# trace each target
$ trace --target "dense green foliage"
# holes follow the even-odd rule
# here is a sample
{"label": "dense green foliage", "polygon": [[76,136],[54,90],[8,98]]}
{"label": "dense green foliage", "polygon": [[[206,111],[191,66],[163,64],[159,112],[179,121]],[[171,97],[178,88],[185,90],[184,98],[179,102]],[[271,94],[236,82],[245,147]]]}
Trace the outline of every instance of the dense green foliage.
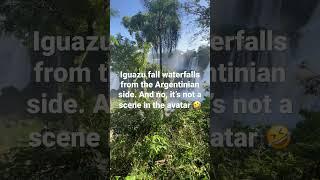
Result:
{"label": "dense green foliage", "polygon": [[124,26],[128,29],[130,33],[135,35],[137,42],[148,42],[152,43],[154,49],[158,52],[168,49],[171,52],[177,45],[180,34],[181,25],[179,12],[180,4],[178,0],[144,0],[144,6],[146,7],[147,11],[143,13],[141,12],[131,17],[124,17],[123,22]]}
{"label": "dense green foliage", "polygon": [[[37,148],[23,147],[12,148],[9,152],[0,156],[0,179],[60,179],[106,179],[110,172],[113,179],[212,179],[222,180],[253,179],[271,180],[285,179],[320,179],[320,127],[320,112],[301,112],[305,119],[292,132],[293,143],[285,150],[275,150],[262,143],[255,148],[247,149],[210,148],[209,141],[210,101],[208,97],[203,100],[201,110],[187,109],[178,109],[165,115],[158,109],[112,109],[112,119],[110,124],[108,114],[103,112],[95,114],[91,111],[95,104],[94,91],[89,86],[65,84],[63,88],[65,95],[76,98],[80,106],[85,109],[85,113],[63,116],[67,120],[72,120],[72,130],[94,131],[100,133],[102,145],[97,148],[49,148],[41,147]],[[1,24],[2,30],[16,34],[30,46],[32,37],[24,35],[36,30],[50,34],[66,34],[73,33],[81,35],[105,34],[108,28],[103,22],[109,18],[108,9],[102,0],[95,1],[91,0],[69,1],[27,1],[19,0],[12,4],[8,4],[3,0],[0,3],[1,14],[8,18]],[[158,0],[152,1],[144,0],[147,13],[139,13],[131,17],[124,18],[123,22],[130,32],[135,34],[135,42],[120,36],[112,38],[112,70],[117,73],[121,71],[130,72],[140,72],[162,70],[161,64],[147,64],[147,56],[150,45],[158,51],[165,49],[169,52],[175,48],[179,37],[180,21],[178,11],[180,6],[177,0]],[[199,0],[194,0],[183,8],[189,13],[197,16],[198,25],[205,30],[209,27],[209,8],[202,5]],[[190,57],[195,56],[203,61],[198,62],[202,68],[207,67],[209,56],[209,47],[200,47],[198,52],[190,52]],[[237,130],[266,132],[267,127],[252,128],[239,126]],[[62,122],[49,130],[57,131],[53,128],[70,128]],[[156,99],[129,99],[139,102],[152,102]],[[111,170],[108,166],[109,154],[109,142],[111,146]],[[81,65],[89,65],[96,62],[89,61]],[[114,9],[110,15],[117,15]],[[72,55],[72,61],[78,57]],[[110,143],[109,140],[109,127],[110,125]],[[103,57],[101,62],[106,61]]]}
{"label": "dense green foliage", "polygon": [[147,43],[140,44],[140,45],[134,41],[132,41],[127,38],[125,38],[120,35],[116,36],[118,37],[113,37],[111,38],[113,42],[111,46],[111,58],[112,56],[111,65],[112,69],[111,70],[116,73],[120,73],[120,71],[125,72],[143,72],[146,70],[147,62],[147,56],[149,52],[151,46]]}
{"label": "dense green foliage", "polygon": [[[203,107],[201,111],[189,110],[177,110],[162,120],[158,118],[161,114],[159,110],[146,109],[140,110],[116,110],[112,117],[112,140],[111,144],[112,152],[112,174],[114,178],[125,177],[128,179],[210,179],[228,180],[231,179],[294,179],[319,179],[319,143],[320,142],[318,133],[320,129],[319,120],[319,113],[303,112],[305,119],[292,132],[292,137],[293,141],[289,147],[283,150],[276,150],[270,147],[263,141],[258,144],[255,148],[210,148],[209,143],[208,127],[209,117],[209,101],[207,98],[203,103]],[[262,127],[252,128],[240,126],[234,127],[240,131],[257,131],[264,135],[268,127]]]}
{"label": "dense green foliage", "polygon": [[177,48],[178,41],[180,37],[180,32],[181,24],[179,12],[180,6],[180,2],[177,0],[144,0],[144,5],[147,11],[144,13],[140,12],[132,17],[123,17],[123,25],[128,29],[131,34],[134,34],[136,39],[138,43],[145,43],[143,42],[151,43],[154,50],[159,53],[160,65],[160,72],[163,72],[163,52],[166,50],[171,53],[173,49]]}
{"label": "dense green foliage", "polygon": [[65,1],[61,0],[25,1],[23,0],[11,1],[0,0],[0,13],[2,18],[0,24],[1,31],[15,36],[23,41],[30,52],[32,65],[39,60],[45,61],[49,66],[54,67],[58,66],[69,67],[81,66],[90,68],[92,73],[92,82],[86,84],[68,83],[58,83],[52,82],[35,86],[33,82],[29,84],[28,91],[32,91],[32,97],[38,96],[37,92],[50,92],[55,95],[58,92],[63,93],[64,97],[76,99],[79,106],[85,110],[85,113],[67,114],[63,114],[27,115],[31,118],[37,118],[46,123],[46,127],[43,127],[40,133],[48,131],[58,133],[62,131],[89,132],[97,132],[100,136],[100,145],[96,148],[85,147],[69,148],[59,148],[57,147],[49,148],[41,146],[37,148],[31,148],[27,142],[23,142],[22,145],[11,149],[0,156],[0,179],[106,179],[109,175],[109,145],[108,140],[109,114],[105,112],[93,113],[93,108],[96,102],[97,94],[106,94],[106,86],[107,84],[98,80],[99,74],[96,70],[100,64],[104,64],[108,63],[108,52],[104,51],[92,52],[58,52],[50,57],[43,57],[40,52],[34,52],[33,37],[33,31],[39,31],[41,35],[64,36],[107,36],[106,41],[108,41],[109,31],[109,21],[110,17],[108,1],[100,0],[77,0]]}
{"label": "dense green foliage", "polygon": [[209,99],[207,98],[203,103],[203,110],[176,110],[169,115],[161,119],[161,110],[149,109],[116,110],[112,115],[112,136],[111,141],[112,173],[114,178],[119,177],[125,177],[135,179],[209,179],[209,140],[208,133],[209,111]]}
{"label": "dense green foliage", "polygon": [[[307,179],[320,179],[319,152],[319,143],[320,141],[318,133],[320,129],[319,118],[319,113],[313,112],[303,112],[305,120],[300,122],[292,132],[292,141],[288,148],[281,150],[275,150],[268,146],[265,142],[261,142],[260,145],[252,149],[230,148],[232,149],[225,148],[219,149],[215,148],[211,148],[211,158],[212,160],[211,167],[213,171],[211,178],[214,179],[223,179],[227,180],[232,179],[271,179],[275,180],[282,179],[302,180]],[[265,134],[267,127],[261,127],[256,130]],[[253,130],[252,128],[242,127],[241,130]]]}

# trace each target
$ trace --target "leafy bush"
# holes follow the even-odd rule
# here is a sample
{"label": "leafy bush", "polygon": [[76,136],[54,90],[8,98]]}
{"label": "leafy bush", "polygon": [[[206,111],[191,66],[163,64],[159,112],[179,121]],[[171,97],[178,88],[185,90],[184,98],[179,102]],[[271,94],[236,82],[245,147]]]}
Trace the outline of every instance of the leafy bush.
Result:
{"label": "leafy bush", "polygon": [[[209,148],[208,125],[209,111],[187,109],[187,110],[180,109],[176,110],[166,117],[162,119],[156,119],[161,116],[161,111],[153,109],[136,110],[118,110],[112,117],[114,125],[112,126],[125,130],[120,133],[115,129],[115,135],[111,147],[112,151],[111,155],[112,159],[112,172],[115,179],[120,177],[128,179],[209,179]],[[203,109],[209,110],[209,98],[203,102]],[[130,133],[130,130],[134,132],[136,138],[123,137]],[[148,113],[153,115],[159,112],[158,116],[149,116],[150,121],[146,121]],[[126,123],[119,119],[119,115],[126,116],[123,120],[125,119]],[[147,132],[145,127],[151,127]],[[135,122],[135,129],[131,122]],[[126,111],[134,111],[129,114]],[[147,112],[142,114],[140,111]],[[143,125],[144,129],[139,127]]]}

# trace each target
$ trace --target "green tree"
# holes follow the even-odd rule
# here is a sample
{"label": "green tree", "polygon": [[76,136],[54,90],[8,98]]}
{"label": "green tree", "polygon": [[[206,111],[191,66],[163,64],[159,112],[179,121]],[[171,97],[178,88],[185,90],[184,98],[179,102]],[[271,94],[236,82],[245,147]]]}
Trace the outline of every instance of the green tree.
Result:
{"label": "green tree", "polygon": [[116,73],[120,73],[120,71],[127,72],[136,72],[136,73],[145,71],[147,64],[147,57],[150,49],[150,45],[147,43],[140,43],[140,47],[135,41],[132,41],[120,35],[117,35],[117,37],[112,37],[111,54],[112,59],[111,62],[112,71]]}
{"label": "green tree", "polygon": [[[64,93],[65,97],[71,97],[77,99],[80,107],[85,107],[85,113],[80,113],[71,115],[63,114],[61,118],[54,117],[55,121],[55,127],[49,127],[42,131],[48,131],[57,132],[62,129],[70,129],[65,124],[59,125],[71,119],[72,121],[72,129],[88,132],[98,132],[101,136],[100,146],[96,148],[85,147],[69,148],[61,148],[57,147],[49,148],[41,146],[37,148],[27,147],[29,146],[13,148],[7,153],[1,156],[0,169],[0,179],[79,179],[83,178],[88,179],[106,179],[109,175],[109,149],[108,138],[109,114],[102,112],[96,114],[92,112],[96,99],[96,94],[107,94],[108,84],[98,80],[99,72],[92,71],[92,82],[87,84],[66,83],[62,85],[64,89],[58,89]],[[26,47],[30,49],[32,57],[31,58],[32,63],[41,60],[49,60],[46,65],[53,67],[58,66],[68,67],[73,66],[86,66],[93,70],[98,69],[100,64],[108,64],[108,52],[104,51],[92,52],[57,52],[53,57],[42,57],[40,52],[33,52],[33,32],[38,31],[42,34],[56,36],[72,35],[73,36],[109,36],[109,22],[110,14],[109,1],[101,0],[70,0],[66,1],[62,0],[28,0],[30,1],[18,0],[12,1],[0,0],[0,16],[1,14],[0,28],[1,32],[13,34],[20,39],[25,42]],[[50,86],[46,85],[33,87],[45,92],[55,93],[58,85],[50,82]],[[47,120],[48,116],[41,116],[42,120]],[[108,39],[105,38],[107,46]],[[57,119],[62,120],[58,122]]]}
{"label": "green tree", "polygon": [[124,17],[123,22],[124,26],[128,29],[130,33],[135,35],[137,41],[142,42],[150,42],[157,53],[159,53],[160,63],[160,73],[163,69],[163,52],[167,51],[171,53],[174,48],[176,48],[179,39],[180,33],[181,24],[179,12],[180,4],[178,0],[144,0],[144,5],[148,11],[144,13],[139,12],[139,13],[131,17]]}
{"label": "green tree", "polygon": [[210,0],[191,0],[184,3],[183,2],[183,7],[186,13],[189,14],[194,17],[191,21],[194,23],[196,23],[200,29],[200,31],[196,34],[199,35],[204,35],[204,37],[209,38],[210,24],[210,8],[209,3],[210,5]]}

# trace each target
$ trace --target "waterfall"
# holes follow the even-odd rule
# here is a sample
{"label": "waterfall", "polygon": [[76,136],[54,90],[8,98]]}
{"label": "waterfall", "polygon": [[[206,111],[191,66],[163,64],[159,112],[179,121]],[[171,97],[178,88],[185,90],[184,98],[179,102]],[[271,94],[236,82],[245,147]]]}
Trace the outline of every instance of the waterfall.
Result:
{"label": "waterfall", "polygon": [[269,29],[273,29],[276,27],[280,27],[281,24],[280,19],[281,19],[280,16],[282,0],[260,0],[258,1],[254,1],[253,7],[253,13],[252,17],[253,19],[251,23],[253,26],[254,27],[261,27]]}
{"label": "waterfall", "polygon": [[233,0],[221,0],[215,3],[214,7],[215,15],[215,20],[216,28],[220,28],[224,26],[229,27],[237,27],[241,26],[249,28],[256,27],[272,28],[281,27],[280,16],[282,0],[249,0],[245,1]]}
{"label": "waterfall", "polygon": [[[319,34],[320,28],[320,24],[319,20],[320,16],[320,6],[319,4],[310,20],[308,24],[302,28],[299,32],[301,34],[301,38],[299,40],[299,44],[297,50],[296,64],[298,65],[304,63],[305,68],[297,68],[297,78],[301,80],[306,79],[310,79],[315,78],[319,80],[320,70],[320,54],[318,49],[318,45],[320,40]],[[305,95],[301,103],[303,108],[311,110],[320,111],[320,103],[319,105],[320,98],[315,96],[309,95]]]}
{"label": "waterfall", "polygon": [[199,60],[195,57],[194,57],[190,60],[187,70],[190,71],[197,71],[198,69],[198,62]]}
{"label": "waterfall", "polygon": [[13,36],[8,36],[2,35],[0,38],[0,58],[1,56],[0,63],[0,89],[7,87],[12,86],[20,90],[26,87],[30,81],[30,77],[31,67],[29,54],[27,49],[23,46],[21,42]]}
{"label": "waterfall", "polygon": [[110,77],[110,90],[118,90],[120,85],[120,82],[119,77],[116,73],[112,72],[109,74],[111,74]]}
{"label": "waterfall", "polygon": [[[305,78],[300,75],[307,75],[305,69],[298,68],[301,62],[305,62],[311,71],[320,74],[320,65],[319,61],[320,55],[317,46],[320,40],[318,34],[320,28],[320,24],[318,20],[320,15],[320,7],[317,7],[310,21],[299,32],[300,36],[298,42],[298,48],[292,49],[288,43],[289,51],[281,52],[269,51],[267,55],[263,52],[258,57],[258,62],[259,66],[266,66],[270,64],[275,67],[282,67],[287,70],[286,77],[286,81],[282,83],[270,83],[267,85],[262,85],[256,84],[253,91],[250,85],[241,84],[241,88],[235,89],[225,88],[223,98],[228,105],[227,111],[218,118],[212,121],[217,129],[232,127],[232,120],[238,120],[245,124],[253,125],[260,124],[272,124],[276,123],[285,125],[289,127],[294,127],[302,118],[298,112],[303,108],[312,109],[320,107],[318,103],[320,98],[310,95],[304,95],[304,87],[299,80]],[[281,12],[283,9],[282,4],[282,0],[273,0],[247,1],[248,3],[241,2],[233,0],[225,0],[219,4],[223,9],[216,8],[216,21],[218,32],[221,28],[221,33],[225,32],[225,28],[237,28],[242,27],[243,29],[257,27],[264,28],[276,31],[285,31],[289,29],[293,31],[295,30],[283,26],[291,23],[282,22]],[[235,114],[232,109],[232,103],[235,98],[241,98],[249,100],[255,98],[260,98],[268,94],[272,99],[272,113],[269,114],[265,113],[254,114],[250,113],[240,114]],[[284,98],[292,99],[294,113],[290,114],[283,114],[279,112],[279,101]],[[231,15],[225,15],[229,7],[234,7]],[[252,60],[252,54],[244,57],[247,62]],[[235,55],[230,60],[234,61]],[[289,21],[295,21],[294,18]]]}
{"label": "waterfall", "polygon": [[[189,92],[200,93],[202,94],[202,98],[196,98],[198,97],[190,98],[185,98],[182,100],[194,101],[198,100],[199,101],[203,100],[205,96],[209,96],[209,92],[207,91],[206,90],[204,86],[207,85],[209,85],[210,77],[210,65],[208,65],[205,69],[201,77],[201,78],[194,79],[190,80],[193,81],[195,83],[199,83],[202,87],[198,89],[183,89],[182,92]],[[194,57],[190,59],[188,67],[185,69],[188,71],[194,71],[198,72],[199,70],[199,61],[198,57]]]}

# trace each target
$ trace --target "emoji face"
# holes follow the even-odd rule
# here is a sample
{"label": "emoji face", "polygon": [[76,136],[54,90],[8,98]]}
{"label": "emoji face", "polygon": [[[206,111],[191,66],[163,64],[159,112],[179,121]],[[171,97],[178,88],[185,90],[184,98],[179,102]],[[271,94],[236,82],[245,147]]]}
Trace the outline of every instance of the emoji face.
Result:
{"label": "emoji face", "polygon": [[199,101],[195,101],[192,103],[192,107],[196,110],[199,110],[201,107],[201,103]]}
{"label": "emoji face", "polygon": [[282,126],[272,126],[268,131],[266,136],[267,138],[267,140],[270,146],[276,149],[281,149],[286,148],[289,144],[291,139],[289,130],[286,127]]}

